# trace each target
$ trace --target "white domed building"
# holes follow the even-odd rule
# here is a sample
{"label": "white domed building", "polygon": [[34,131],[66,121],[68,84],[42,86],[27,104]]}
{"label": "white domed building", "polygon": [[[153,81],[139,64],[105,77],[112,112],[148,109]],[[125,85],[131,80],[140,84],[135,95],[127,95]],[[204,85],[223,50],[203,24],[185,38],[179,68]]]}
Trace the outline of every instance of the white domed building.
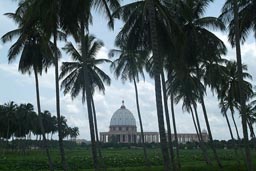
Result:
{"label": "white domed building", "polygon": [[[104,143],[114,142],[115,143],[140,143],[141,141],[141,135],[140,130],[139,128],[137,133],[137,130],[136,121],[133,115],[125,106],[123,100],[121,107],[115,112],[114,113],[110,121],[109,131],[107,132],[100,132],[100,141]],[[197,134],[193,133],[179,133],[178,135],[177,133],[178,143],[194,142],[198,142],[198,138]],[[153,143],[151,142],[158,143],[160,141],[158,132],[144,132],[144,139],[146,143]],[[202,133],[203,142],[204,141],[208,141],[208,135],[205,129]],[[172,139],[174,142],[174,135],[172,135]]]}
{"label": "white domed building", "polygon": [[[101,132],[100,135],[100,141],[106,143],[106,142],[127,143],[136,143],[141,141],[141,136],[140,132],[137,132],[136,120],[130,110],[128,110],[125,106],[123,100],[123,103],[119,109],[115,112],[114,113],[110,121],[109,132]],[[145,142],[150,142],[148,143],[155,142],[159,142],[159,136],[158,132],[144,132],[145,136]]]}

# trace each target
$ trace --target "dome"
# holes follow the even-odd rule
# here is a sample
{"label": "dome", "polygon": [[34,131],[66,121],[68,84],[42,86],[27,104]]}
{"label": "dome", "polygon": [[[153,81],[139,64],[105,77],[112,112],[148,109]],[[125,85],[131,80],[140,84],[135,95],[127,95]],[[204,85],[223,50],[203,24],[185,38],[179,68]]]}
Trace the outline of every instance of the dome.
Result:
{"label": "dome", "polygon": [[110,126],[136,126],[136,122],[134,117],[132,113],[127,109],[125,108],[124,103],[123,101],[123,103],[120,109],[119,109],[115,112],[114,113],[112,117],[110,122]]}

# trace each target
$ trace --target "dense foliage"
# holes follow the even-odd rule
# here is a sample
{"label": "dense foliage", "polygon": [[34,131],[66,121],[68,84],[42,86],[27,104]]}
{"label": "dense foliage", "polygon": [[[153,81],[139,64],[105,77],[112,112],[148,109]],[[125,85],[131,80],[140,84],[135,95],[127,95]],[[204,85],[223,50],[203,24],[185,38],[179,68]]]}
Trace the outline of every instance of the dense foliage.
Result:
{"label": "dense foliage", "polygon": [[[32,136],[37,140],[41,140],[42,134],[39,124],[38,115],[34,110],[33,105],[29,103],[23,104],[18,105],[13,102],[9,102],[2,105],[0,105],[0,139],[5,140],[12,138],[12,140],[17,139],[26,139],[31,140]],[[57,133],[57,121],[56,117],[51,115],[50,111],[45,111],[41,114],[43,123],[48,139],[52,139],[53,135]],[[75,139],[79,135],[79,131],[78,127],[72,127],[74,128],[68,126],[66,118],[62,116],[62,128],[64,137],[69,138]]]}

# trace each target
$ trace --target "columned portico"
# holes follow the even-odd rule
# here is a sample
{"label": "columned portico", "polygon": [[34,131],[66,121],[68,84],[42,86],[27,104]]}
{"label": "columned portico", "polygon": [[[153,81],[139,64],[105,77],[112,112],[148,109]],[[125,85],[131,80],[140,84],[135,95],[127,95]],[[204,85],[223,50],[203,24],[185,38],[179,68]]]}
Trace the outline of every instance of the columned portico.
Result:
{"label": "columned portico", "polygon": [[[140,132],[137,132],[136,122],[134,117],[132,113],[126,108],[123,101],[121,106],[113,115],[110,122],[109,131],[107,132],[100,132],[100,141],[104,143],[142,143],[142,137]],[[194,142],[198,142],[198,138],[197,134],[189,133],[179,133],[178,135],[177,133],[178,143]],[[147,143],[158,143],[160,142],[159,133],[157,132],[144,132],[144,141]],[[207,142],[208,140],[208,135],[207,133],[204,129],[202,132],[203,141]],[[174,141],[174,136],[172,133],[172,141]]]}

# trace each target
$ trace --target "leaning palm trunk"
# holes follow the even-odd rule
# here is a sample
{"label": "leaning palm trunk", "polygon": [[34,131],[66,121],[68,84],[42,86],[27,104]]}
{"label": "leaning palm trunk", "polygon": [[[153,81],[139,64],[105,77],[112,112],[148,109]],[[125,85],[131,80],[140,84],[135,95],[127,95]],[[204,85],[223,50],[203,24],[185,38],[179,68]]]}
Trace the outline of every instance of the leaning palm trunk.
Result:
{"label": "leaning palm trunk", "polygon": [[196,132],[198,138],[199,146],[202,151],[204,159],[206,163],[207,164],[208,164],[212,165],[211,160],[210,160],[206,151],[206,149],[204,143],[202,141],[198,128],[194,114],[193,110],[191,106],[189,106],[191,113],[193,122]]}
{"label": "leaning palm trunk", "polygon": [[153,60],[155,64],[154,69],[155,92],[156,100],[156,104],[158,120],[158,124],[160,136],[161,151],[162,151],[164,165],[164,169],[165,171],[169,171],[171,170],[167,144],[164,124],[163,111],[162,101],[161,88],[160,76],[161,68],[160,58],[158,46],[157,32],[156,23],[156,19],[154,1],[156,0],[146,0],[148,7],[150,22],[150,28],[151,42],[153,53]]}
{"label": "leaning palm trunk", "polygon": [[195,104],[193,104],[193,108],[195,113],[193,114],[195,114],[197,126],[199,135],[202,142],[204,141],[202,135],[202,133],[199,119],[197,109]]}
{"label": "leaning palm trunk", "polygon": [[237,143],[235,141],[231,127],[228,117],[226,111],[224,111],[224,116],[226,119],[229,130],[231,137],[231,138],[233,142],[232,144],[234,145],[235,156],[237,156],[236,158],[237,160],[238,166],[240,169],[240,160],[238,156],[239,156],[237,150]]}
{"label": "leaning palm trunk", "polygon": [[[209,137],[209,144],[214,154],[214,156],[217,162],[219,167],[222,168],[222,165],[218,156],[216,150],[214,146],[212,134],[209,122],[207,113],[204,101],[203,93],[201,91],[199,92],[200,96],[200,100],[202,108],[205,121]],[[200,78],[199,75],[199,67],[197,64],[196,68],[196,72],[197,72],[198,79]]]}
{"label": "leaning palm trunk", "polygon": [[[57,51],[56,49],[55,51],[55,77],[56,95],[56,104],[57,122],[58,132],[59,140],[59,144],[61,159],[62,166],[64,171],[68,170],[66,161],[65,156],[63,141],[63,132],[61,126],[61,121],[60,106],[60,102],[59,85],[59,81],[58,62],[58,58]],[[54,45],[57,50],[57,48],[57,31],[55,31],[54,36]]]}
{"label": "leaning palm trunk", "polygon": [[38,75],[37,71],[36,66],[33,67],[34,71],[35,78],[36,90],[37,105],[38,111],[38,115],[39,123],[42,135],[43,135],[43,146],[45,149],[48,160],[49,167],[50,171],[53,171],[54,169],[52,162],[52,161],[49,151],[48,146],[45,135],[45,131],[42,119],[41,108],[40,99],[39,86]]}
{"label": "leaning palm trunk", "polygon": [[241,112],[242,124],[243,132],[245,149],[246,159],[247,170],[249,171],[253,171],[253,168],[252,159],[249,147],[248,132],[247,128],[245,106],[246,106],[245,97],[244,90],[243,92],[242,85],[243,80],[242,73],[243,73],[242,68],[241,50],[240,47],[240,39],[239,22],[238,9],[238,5],[237,0],[233,0],[233,9],[235,25],[235,36],[236,54],[237,61],[238,77],[238,84],[240,96],[240,101],[241,109],[240,114]]}
{"label": "leaning palm trunk", "polygon": [[230,134],[232,140],[235,140],[233,134],[229,120],[227,114],[225,110],[224,112],[224,116],[226,120],[229,130]]}
{"label": "leaning palm trunk", "polygon": [[235,127],[236,132],[238,141],[242,140],[240,138],[240,137],[239,133],[236,122],[234,117],[234,113],[231,113],[232,120]]}
{"label": "leaning palm trunk", "polygon": [[255,137],[254,129],[253,128],[253,124],[251,120],[246,121],[248,122],[248,126],[250,131],[250,135],[251,139],[254,139]]}
{"label": "leaning palm trunk", "polygon": [[101,150],[101,146],[98,135],[97,121],[96,112],[94,101],[93,96],[92,98],[92,103],[93,115],[95,130],[96,142],[96,146],[98,150],[100,162],[101,162],[104,170],[106,170],[106,165],[105,165]]}
{"label": "leaning palm trunk", "polygon": [[176,158],[179,171],[181,167],[180,161],[179,150],[179,148],[178,139],[176,125],[174,107],[173,93],[171,91],[171,98],[170,96],[171,102],[171,106],[172,118],[174,130],[175,143],[176,147]]}
{"label": "leaning palm trunk", "polygon": [[148,159],[146,147],[145,143],[144,134],[142,121],[141,117],[139,104],[138,93],[136,81],[134,77],[133,76],[133,80],[135,89],[136,101],[138,116],[140,125],[141,133],[141,139],[143,147],[144,156],[145,164],[146,166],[150,167],[150,163]]}
{"label": "leaning palm trunk", "polygon": [[219,167],[221,168],[223,167],[217,154],[216,149],[215,149],[212,135],[210,126],[207,114],[205,105],[204,100],[202,93],[200,93],[201,106],[202,106],[204,117],[208,133],[209,137],[209,143],[212,150],[214,154],[214,156],[217,162]]}
{"label": "leaning palm trunk", "polygon": [[169,146],[170,150],[171,162],[172,162],[173,170],[176,171],[176,164],[174,159],[173,142],[172,143],[171,129],[169,113],[167,99],[166,87],[165,82],[165,78],[163,70],[162,69],[161,76],[162,84],[163,96],[165,112],[165,117],[167,125],[168,137],[167,135],[168,139],[168,141],[170,148]]}
{"label": "leaning palm trunk", "polygon": [[90,77],[89,75],[87,66],[84,64],[86,64],[85,59],[86,61],[86,49],[84,39],[84,23],[82,18],[80,23],[81,29],[81,34],[80,36],[81,40],[82,58],[84,60],[83,65],[84,79],[86,98],[87,105],[89,124],[91,140],[91,146],[92,154],[94,169],[97,171],[99,170],[99,168],[97,156],[97,149],[95,139],[95,134],[93,116],[92,107],[91,103],[92,99],[91,87],[89,83]]}

